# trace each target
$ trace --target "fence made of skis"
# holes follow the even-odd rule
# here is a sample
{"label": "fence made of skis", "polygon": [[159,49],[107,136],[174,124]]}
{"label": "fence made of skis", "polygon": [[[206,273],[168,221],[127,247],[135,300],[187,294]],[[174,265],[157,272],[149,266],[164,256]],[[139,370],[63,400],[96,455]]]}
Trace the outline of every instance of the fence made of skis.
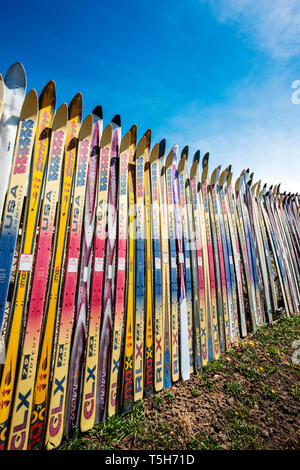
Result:
{"label": "fence made of skis", "polygon": [[257,180],[248,168],[233,180],[232,166],[209,168],[209,154],[189,156],[187,146],[180,151],[176,144],[167,152],[165,140],[153,144],[150,128],[137,140],[137,126],[133,125],[125,134],[121,134],[121,119],[118,114],[104,127],[101,105],[82,119],[82,96],[78,92],[68,106],[64,103],[56,110],[56,87],[52,80],[47,83],[39,97],[34,89],[26,93],[26,73],[19,61],[10,67],[4,78],[0,74],[0,332],[0,449],[37,449],[58,447],[64,434],[71,435],[75,427],[85,432],[117,413],[131,411],[136,400],[171,387],[177,380],[187,380],[238,341],[281,316],[299,313],[300,295],[300,199],[299,194],[282,193],[279,185],[270,187]]}

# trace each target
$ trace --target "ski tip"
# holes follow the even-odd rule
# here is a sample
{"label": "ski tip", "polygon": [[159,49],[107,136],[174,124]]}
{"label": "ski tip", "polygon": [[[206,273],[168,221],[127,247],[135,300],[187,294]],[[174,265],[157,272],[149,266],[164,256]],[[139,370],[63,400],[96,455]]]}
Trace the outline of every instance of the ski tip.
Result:
{"label": "ski tip", "polygon": [[131,134],[131,144],[132,144],[136,145],[137,133],[137,126],[135,123],[134,126],[133,124],[129,130]]}
{"label": "ski tip", "polygon": [[70,120],[78,116],[79,116],[81,120],[82,112],[82,106],[83,102],[82,98],[82,94],[79,92],[74,96],[69,105],[69,117],[68,115],[69,120]]}
{"label": "ski tip", "polygon": [[20,121],[25,120],[33,116],[33,115],[37,115],[38,111],[38,97],[37,93],[35,89],[31,89],[26,96],[24,101],[23,104],[20,115]]}
{"label": "ski tip", "polygon": [[192,164],[190,172],[190,179],[192,180],[197,175],[197,171],[199,162],[197,159],[195,159]]}
{"label": "ski tip", "polygon": [[113,118],[111,122],[115,124],[115,125],[120,127],[121,125],[121,118],[119,114],[116,114]]}
{"label": "ski tip", "polygon": [[143,136],[142,136],[138,143],[136,150],[136,159],[137,159],[142,155],[144,154],[146,146],[146,139],[145,135]]}
{"label": "ski tip", "polygon": [[103,115],[102,106],[99,105],[97,106],[93,109],[92,114],[98,117],[98,118],[103,119]]}
{"label": "ski tip", "polygon": [[87,115],[81,125],[78,137],[78,140],[81,141],[86,139],[90,137],[92,133],[93,125],[93,118],[91,113],[88,115]]}
{"label": "ski tip", "polygon": [[107,146],[107,145],[111,145],[112,141],[112,125],[110,122],[105,128],[101,137],[100,146],[100,148],[103,148]]}
{"label": "ski tip", "polygon": [[166,159],[166,168],[170,168],[172,166],[174,157],[174,147],[172,147]]}
{"label": "ski tip", "polygon": [[14,89],[19,88],[24,90],[24,95],[26,90],[27,80],[25,69],[22,63],[18,61],[17,61],[10,66],[7,71],[4,78],[5,86],[10,89]]}
{"label": "ski tip", "polygon": [[131,143],[131,134],[130,129],[124,136],[122,139],[120,147],[120,153],[124,152],[124,151],[128,150]]}
{"label": "ski tip", "polygon": [[0,73],[0,104],[2,105],[4,103],[5,93],[4,83],[2,75]]}
{"label": "ski tip", "polygon": [[159,144],[157,143],[153,146],[150,157],[150,162],[152,163],[158,159],[159,153]]}
{"label": "ski tip", "polygon": [[200,150],[197,150],[194,155],[193,158],[193,162],[197,160],[199,163],[200,159]]}
{"label": "ski tip", "polygon": [[202,160],[202,167],[203,169],[207,167],[208,166],[209,156],[209,152],[207,152],[204,156]]}
{"label": "ski tip", "polygon": [[50,80],[44,87],[41,92],[39,98],[39,105],[40,109],[47,107],[50,105],[55,107],[56,99],[56,86],[54,81]]}
{"label": "ski tip", "polygon": [[219,186],[222,188],[226,179],[228,171],[228,170],[226,167],[221,173],[219,179]]}
{"label": "ski tip", "polygon": [[181,157],[182,159],[185,155],[186,159],[188,157],[189,147],[187,144],[182,150],[181,155]]}
{"label": "ski tip", "polygon": [[59,108],[56,113],[54,117],[52,126],[52,130],[55,131],[66,126],[68,117],[68,108],[66,103],[63,103]]}
{"label": "ski tip", "polygon": [[220,171],[221,167],[221,165],[220,165],[214,169],[211,175],[211,185],[215,185],[218,182],[219,178]]}
{"label": "ski tip", "polygon": [[151,141],[151,129],[149,128],[144,134],[144,135],[146,139],[146,146],[149,150],[150,149]]}
{"label": "ski tip", "polygon": [[165,155],[166,143],[166,139],[162,139],[159,143],[159,158],[164,156]]}

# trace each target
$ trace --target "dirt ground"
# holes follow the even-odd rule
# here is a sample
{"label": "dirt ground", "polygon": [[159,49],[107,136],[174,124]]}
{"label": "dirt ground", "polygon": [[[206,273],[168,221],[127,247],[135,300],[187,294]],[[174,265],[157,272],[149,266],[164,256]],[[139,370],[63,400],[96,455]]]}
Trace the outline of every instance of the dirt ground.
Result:
{"label": "dirt ground", "polygon": [[72,438],[63,442],[60,448],[65,449],[166,450],[183,449],[187,450],[206,449],[242,450],[251,449],[277,450],[300,449],[300,415],[299,411],[300,393],[300,352],[293,346],[293,342],[300,338],[300,314],[289,318],[282,318],[276,323],[263,328],[226,352],[219,360],[213,361],[198,374],[193,374],[189,380],[176,382],[171,388],[136,403],[132,412],[126,415],[121,414],[109,419],[84,435],[76,434]]}

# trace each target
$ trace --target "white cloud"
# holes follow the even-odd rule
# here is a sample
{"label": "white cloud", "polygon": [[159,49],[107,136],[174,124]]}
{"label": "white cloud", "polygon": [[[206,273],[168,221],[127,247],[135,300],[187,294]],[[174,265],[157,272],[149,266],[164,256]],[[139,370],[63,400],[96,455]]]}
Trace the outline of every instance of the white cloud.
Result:
{"label": "white cloud", "polygon": [[299,0],[266,0],[262,1],[252,0],[203,0],[210,5],[215,16],[221,22],[228,22],[238,24],[240,33],[249,40],[257,48],[264,51],[273,58],[279,58],[288,59],[297,55],[300,51],[300,37],[299,33],[300,25],[300,4]]}

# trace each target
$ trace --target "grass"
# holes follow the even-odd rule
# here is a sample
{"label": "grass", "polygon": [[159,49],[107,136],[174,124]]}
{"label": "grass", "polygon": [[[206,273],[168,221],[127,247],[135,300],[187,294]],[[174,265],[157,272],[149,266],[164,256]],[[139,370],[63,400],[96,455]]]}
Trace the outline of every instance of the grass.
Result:
{"label": "grass", "polygon": [[[211,361],[201,372],[194,375],[190,382],[176,385],[180,388],[171,389],[157,393],[146,399],[135,403],[132,412],[125,414],[119,414],[94,427],[91,431],[81,435],[77,430],[69,440],[65,438],[59,449],[91,450],[96,449],[153,449],[160,450],[191,449],[214,450],[222,448],[225,435],[231,449],[263,449],[268,439],[264,434],[266,428],[254,418],[253,409],[259,409],[264,423],[268,423],[267,428],[271,426],[281,429],[283,423],[278,422],[278,409],[286,402],[290,407],[291,399],[295,410],[300,399],[299,364],[292,363],[292,342],[299,338],[300,324],[300,314],[288,318],[283,317],[273,324],[260,329],[236,345],[218,360]],[[197,415],[197,402],[205,403],[209,401],[211,395],[224,397],[222,408],[211,409],[217,421],[216,431],[200,421]],[[295,435],[286,435],[282,440],[282,448],[287,449],[300,448]],[[196,411],[181,407],[179,390],[182,385],[186,397],[191,397],[184,404],[190,403]],[[174,409],[174,413],[165,413]]]}

